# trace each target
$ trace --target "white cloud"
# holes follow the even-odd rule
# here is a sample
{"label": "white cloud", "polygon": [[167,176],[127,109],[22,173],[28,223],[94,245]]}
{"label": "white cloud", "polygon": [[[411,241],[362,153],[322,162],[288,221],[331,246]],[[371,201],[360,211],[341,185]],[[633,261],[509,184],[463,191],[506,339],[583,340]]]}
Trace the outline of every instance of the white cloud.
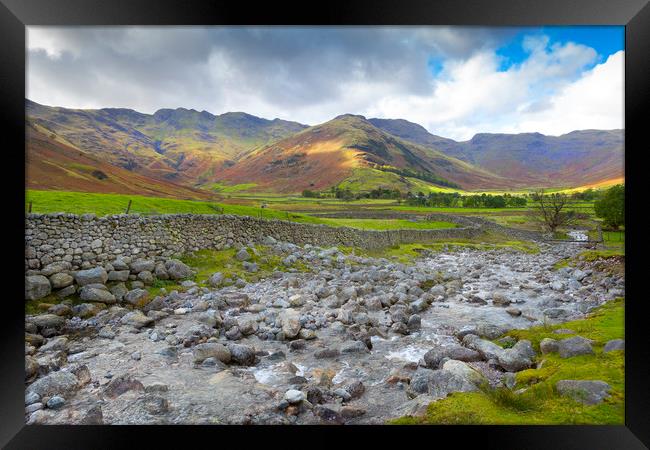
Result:
{"label": "white cloud", "polygon": [[525,46],[532,52],[527,60],[504,71],[499,70],[499,58],[494,52],[483,51],[465,60],[447,61],[438,81],[432,84],[431,94],[427,96],[386,96],[380,99],[366,111],[370,114],[388,118],[402,118],[421,124],[432,133],[459,140],[469,139],[477,132],[509,133],[520,132],[539,132],[556,136],[576,129],[597,128],[623,128],[623,51],[614,54],[605,62],[586,70],[582,70],[595,62],[597,55],[593,49],[571,43],[562,46],[556,45],[547,48],[548,40],[536,39],[525,42]]}
{"label": "white cloud", "polygon": [[[149,113],[161,108],[185,107],[213,112],[241,111],[267,118],[278,117],[315,125],[344,113],[362,114],[367,117],[402,118],[421,124],[435,134],[461,140],[470,138],[477,132],[539,132],[555,135],[583,128],[621,128],[623,124],[623,51],[611,56],[607,61],[594,66],[598,56],[594,49],[574,43],[552,44],[546,36],[527,37],[522,44],[529,58],[504,70],[496,49],[515,32],[511,29],[491,29],[444,27],[289,27],[285,28],[265,27],[76,27],[58,28],[29,26],[28,33],[27,97],[42,104],[81,108],[126,107]],[[431,57],[442,63],[442,70],[433,77],[427,65]]]}

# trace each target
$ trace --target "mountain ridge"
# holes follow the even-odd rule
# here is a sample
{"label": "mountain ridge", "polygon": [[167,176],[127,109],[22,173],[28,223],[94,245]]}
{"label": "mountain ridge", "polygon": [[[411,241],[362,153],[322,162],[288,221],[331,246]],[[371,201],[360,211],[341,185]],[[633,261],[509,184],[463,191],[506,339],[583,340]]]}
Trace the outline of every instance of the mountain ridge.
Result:
{"label": "mountain ridge", "polygon": [[478,133],[465,142],[433,135],[421,125],[402,119],[367,118],[357,114],[342,114],[324,123],[311,126],[278,118],[266,119],[243,112],[226,112],[218,115],[186,108],[162,108],[149,115],[127,108],[75,109],[45,106],[26,99],[26,111],[29,119],[71,145],[105,162],[147,177],[189,186],[208,186],[215,182],[256,183],[262,189],[298,192],[302,189],[315,188],[323,189],[338,184],[354,171],[358,175],[360,169],[389,170],[401,177],[419,176],[429,182],[434,179],[442,186],[457,186],[466,189],[500,189],[534,187],[573,187],[623,177],[623,130],[577,130],[558,136],[549,136],[538,133]]}

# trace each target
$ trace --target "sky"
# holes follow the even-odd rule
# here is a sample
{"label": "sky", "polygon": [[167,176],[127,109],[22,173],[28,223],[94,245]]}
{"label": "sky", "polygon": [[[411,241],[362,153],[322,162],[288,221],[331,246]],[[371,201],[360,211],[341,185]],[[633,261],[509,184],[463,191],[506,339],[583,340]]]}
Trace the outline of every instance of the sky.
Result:
{"label": "sky", "polygon": [[240,111],[269,119],[280,118],[315,126],[346,112],[372,118],[404,119],[420,124],[433,134],[459,140],[467,140],[477,133],[505,133],[538,132],[554,136],[580,129],[624,129],[624,26],[508,28],[456,27],[276,27],[52,27],[28,26],[27,31],[27,98],[45,105],[78,108],[122,107],[150,114],[161,108],[186,108],[218,114]]}

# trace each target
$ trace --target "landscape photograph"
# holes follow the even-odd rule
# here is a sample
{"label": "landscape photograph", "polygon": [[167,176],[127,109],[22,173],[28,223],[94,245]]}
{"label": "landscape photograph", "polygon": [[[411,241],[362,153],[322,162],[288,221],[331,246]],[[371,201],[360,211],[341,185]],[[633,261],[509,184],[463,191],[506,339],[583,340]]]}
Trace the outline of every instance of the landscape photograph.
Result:
{"label": "landscape photograph", "polygon": [[25,159],[25,424],[37,425],[623,425],[625,421],[625,131],[624,108],[625,29],[621,26],[479,27],[444,26],[30,26],[26,26]]}

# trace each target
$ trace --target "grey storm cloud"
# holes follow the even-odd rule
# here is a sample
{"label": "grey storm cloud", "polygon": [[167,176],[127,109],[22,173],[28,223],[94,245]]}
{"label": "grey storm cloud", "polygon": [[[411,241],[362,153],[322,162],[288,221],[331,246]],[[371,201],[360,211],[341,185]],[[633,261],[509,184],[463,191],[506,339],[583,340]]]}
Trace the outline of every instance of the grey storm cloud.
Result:
{"label": "grey storm cloud", "polygon": [[350,86],[368,86],[370,98],[374,86],[393,95],[426,95],[431,92],[433,80],[428,64],[432,58],[465,59],[481,49],[493,48],[515,33],[515,29],[498,29],[446,27],[170,27],[28,27],[28,98],[45,104],[73,107],[126,107],[149,113],[164,107],[185,107],[217,113],[239,110],[266,117],[270,115],[308,123],[329,120],[333,113],[360,112],[348,108],[363,110],[366,97],[350,90]]}

